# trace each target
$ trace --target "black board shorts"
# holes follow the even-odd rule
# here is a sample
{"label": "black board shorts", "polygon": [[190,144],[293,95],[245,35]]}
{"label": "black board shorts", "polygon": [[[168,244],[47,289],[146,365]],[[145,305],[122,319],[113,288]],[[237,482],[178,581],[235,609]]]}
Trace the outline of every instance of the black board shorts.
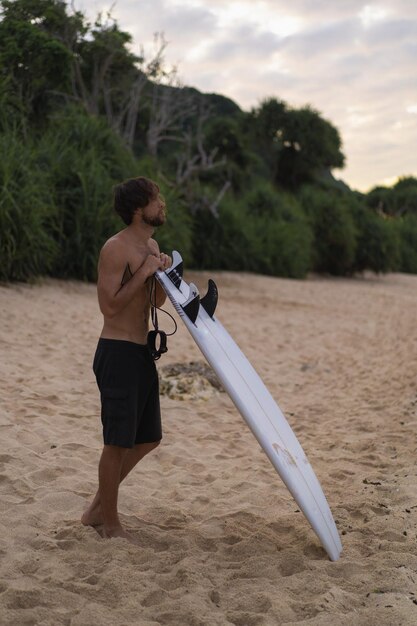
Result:
{"label": "black board shorts", "polygon": [[162,438],[158,376],[155,364],[147,346],[128,341],[100,338],[98,342],[93,364],[93,370],[95,374],[101,397],[101,418],[103,429],[104,444],[132,448],[135,444],[157,442]]}

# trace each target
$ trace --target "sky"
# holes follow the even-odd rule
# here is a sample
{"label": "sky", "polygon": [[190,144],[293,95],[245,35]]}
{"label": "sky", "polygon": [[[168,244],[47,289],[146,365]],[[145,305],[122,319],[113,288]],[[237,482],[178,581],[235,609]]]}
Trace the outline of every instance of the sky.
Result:
{"label": "sky", "polygon": [[167,64],[177,64],[182,83],[206,92],[215,92],[230,97],[245,111],[257,106],[264,98],[275,97],[294,107],[310,105],[341,132],[346,164],[343,170],[334,170],[334,175],[344,180],[353,188],[365,192],[377,185],[392,185],[399,176],[417,175],[417,0],[377,0],[369,2],[356,0],[119,0],[114,5],[98,0],[80,0],[74,4],[90,17],[113,6],[112,13],[122,29],[132,33],[134,44],[133,49],[139,52],[141,44],[151,55],[154,33],[163,32],[168,44],[165,55]]}

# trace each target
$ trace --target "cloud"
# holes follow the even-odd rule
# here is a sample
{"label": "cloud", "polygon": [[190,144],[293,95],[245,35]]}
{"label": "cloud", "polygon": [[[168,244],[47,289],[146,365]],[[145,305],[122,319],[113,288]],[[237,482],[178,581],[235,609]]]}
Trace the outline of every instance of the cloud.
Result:
{"label": "cloud", "polygon": [[126,19],[137,12],[141,14],[141,20],[131,20],[130,26],[138,31],[143,39],[149,38],[150,33],[164,31],[176,46],[185,40],[196,42],[200,38],[208,35],[216,29],[218,19],[210,9],[202,6],[193,7],[186,4],[174,4],[168,0],[141,0],[139,12],[137,8],[138,3],[134,0],[120,4],[120,10],[116,13]]}
{"label": "cloud", "polygon": [[392,44],[399,44],[403,46],[408,42],[415,43],[417,36],[417,20],[393,19],[376,24],[370,28],[365,30],[363,39],[366,45],[382,47],[386,48]]}
{"label": "cloud", "polygon": [[335,54],[350,48],[360,33],[359,21],[355,19],[348,19],[333,22],[328,24],[322,25],[316,28],[303,31],[285,39],[282,45],[284,52],[290,57],[294,59],[306,59],[310,60],[317,56],[322,57],[330,53]]}
{"label": "cloud", "polygon": [[248,59],[252,61],[259,58],[264,58],[265,56],[273,53],[278,49],[280,38],[272,32],[262,31],[251,25],[244,25],[236,28],[219,37],[206,51],[206,58],[212,62],[227,62],[235,60]]}

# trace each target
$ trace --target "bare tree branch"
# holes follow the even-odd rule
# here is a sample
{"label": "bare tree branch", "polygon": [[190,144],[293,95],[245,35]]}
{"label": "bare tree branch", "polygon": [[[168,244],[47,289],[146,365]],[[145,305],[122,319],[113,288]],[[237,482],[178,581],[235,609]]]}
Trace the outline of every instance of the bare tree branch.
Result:
{"label": "bare tree branch", "polygon": [[231,186],[231,181],[227,180],[219,192],[216,198],[213,202],[209,203],[207,207],[214,216],[214,217],[219,218],[218,208],[221,201],[228,190]]}

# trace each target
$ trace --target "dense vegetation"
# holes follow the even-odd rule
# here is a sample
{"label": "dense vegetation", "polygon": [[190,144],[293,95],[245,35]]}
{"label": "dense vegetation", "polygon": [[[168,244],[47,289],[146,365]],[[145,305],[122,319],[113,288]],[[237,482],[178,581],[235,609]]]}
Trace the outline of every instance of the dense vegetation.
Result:
{"label": "dense vegetation", "polygon": [[232,101],[218,94],[205,94],[181,85],[175,68],[168,68],[164,60],[165,40],[156,35],[154,54],[134,54],[129,46],[132,38],[109,17],[99,16],[94,24],[59,0],[0,0],[0,280],[27,280],[40,274],[95,280],[97,255],[106,238],[124,225],[112,212],[112,185],[130,176],[146,175],[159,181],[169,208],[169,222],[157,235],[164,250],[179,249],[189,265],[199,268],[243,270],[300,278],[313,271],[347,276],[368,269],[378,272],[394,270],[417,273],[417,179],[404,178],[391,188],[377,187],[366,195],[350,190],[348,186],[334,179],[330,171],[345,164],[339,131],[311,107],[293,108],[273,97],[246,113]]}

